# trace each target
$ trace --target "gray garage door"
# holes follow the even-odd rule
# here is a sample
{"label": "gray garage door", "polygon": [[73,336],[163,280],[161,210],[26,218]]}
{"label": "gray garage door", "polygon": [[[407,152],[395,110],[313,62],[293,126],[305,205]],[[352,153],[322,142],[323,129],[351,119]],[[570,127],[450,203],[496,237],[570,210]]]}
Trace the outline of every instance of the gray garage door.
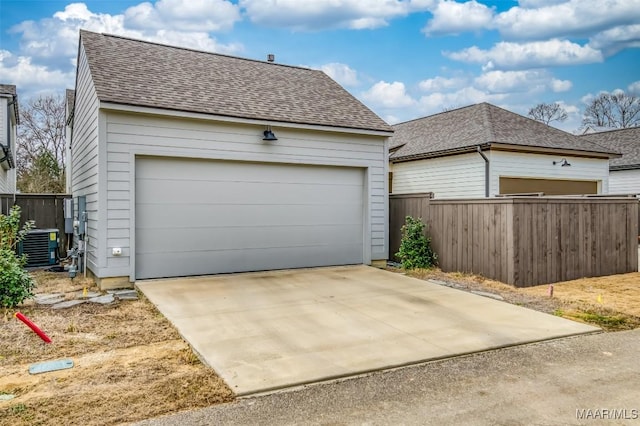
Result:
{"label": "gray garage door", "polygon": [[136,206],[135,249],[136,279],[166,277],[363,263],[363,169],[353,168],[239,162],[149,158],[139,158],[136,162]]}

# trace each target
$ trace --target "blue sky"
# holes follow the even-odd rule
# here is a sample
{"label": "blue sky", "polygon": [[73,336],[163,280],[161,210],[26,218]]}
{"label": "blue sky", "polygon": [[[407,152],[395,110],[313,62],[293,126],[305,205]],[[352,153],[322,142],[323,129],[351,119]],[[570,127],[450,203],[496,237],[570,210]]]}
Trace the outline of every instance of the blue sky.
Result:
{"label": "blue sky", "polygon": [[111,0],[77,2],[41,0],[0,0],[0,83],[16,84],[22,101],[44,93],[59,92],[73,87],[79,28],[262,60],[270,53],[276,54],[276,62],[322,69],[388,122],[394,123],[440,112],[444,110],[486,101],[524,115],[530,107],[542,102],[560,102],[569,113],[569,120],[556,126],[569,131],[578,130],[586,101],[599,93],[620,90],[640,95],[640,0],[468,0],[159,0],[155,1]]}

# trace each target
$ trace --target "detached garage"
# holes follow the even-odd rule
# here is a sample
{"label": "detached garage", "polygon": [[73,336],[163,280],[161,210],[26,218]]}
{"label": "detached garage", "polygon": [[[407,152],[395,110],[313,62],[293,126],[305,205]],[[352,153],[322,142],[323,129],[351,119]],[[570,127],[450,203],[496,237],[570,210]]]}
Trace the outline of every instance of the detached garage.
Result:
{"label": "detached garage", "polygon": [[274,163],[254,163],[233,161],[183,160],[143,157],[136,160],[136,278],[183,275],[264,270],[363,263],[364,173],[362,168],[321,166],[308,166]]}
{"label": "detached garage", "polygon": [[435,198],[441,199],[494,197],[498,195],[536,193],[557,195],[607,194],[609,190],[609,160],[620,156],[616,151],[563,131],[488,103],[480,103],[394,125],[395,132],[390,141],[391,185],[393,194],[433,193]]}
{"label": "detached garage", "polygon": [[244,59],[81,31],[72,127],[70,173],[73,196],[86,201],[87,223],[85,236],[87,267],[103,288],[120,287],[140,279],[349,264],[367,264],[388,259],[387,151],[392,128],[321,71]]}

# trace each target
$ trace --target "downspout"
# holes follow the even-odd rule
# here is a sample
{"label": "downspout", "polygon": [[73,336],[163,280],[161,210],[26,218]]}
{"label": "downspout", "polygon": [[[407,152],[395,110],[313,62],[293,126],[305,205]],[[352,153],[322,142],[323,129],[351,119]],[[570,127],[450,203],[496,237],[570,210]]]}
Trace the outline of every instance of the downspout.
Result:
{"label": "downspout", "polygon": [[486,156],[482,151],[480,145],[477,146],[477,151],[483,159],[485,162],[485,197],[489,199],[490,189],[490,179],[489,181],[490,164],[489,160]]}

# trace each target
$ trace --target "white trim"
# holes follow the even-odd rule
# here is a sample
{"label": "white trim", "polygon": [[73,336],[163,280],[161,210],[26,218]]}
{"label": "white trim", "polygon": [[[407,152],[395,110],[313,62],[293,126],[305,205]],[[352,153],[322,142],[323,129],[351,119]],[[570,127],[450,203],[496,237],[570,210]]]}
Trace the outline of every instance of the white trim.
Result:
{"label": "white trim", "polygon": [[[240,159],[237,153],[230,153],[212,150],[206,153],[200,153],[195,158],[191,152],[179,152],[174,148],[152,147],[148,146],[142,149],[131,149],[130,154],[136,156],[151,156],[162,157],[185,158],[192,158],[212,160],[221,160],[247,162],[290,164],[313,165],[338,166],[368,168],[371,162],[367,160],[347,159],[293,159],[286,156],[281,156],[273,155],[266,159],[263,154],[257,153],[244,153]],[[135,168],[135,164],[131,167]]]}
{"label": "white trim", "polygon": [[306,124],[284,122],[262,119],[251,119],[202,113],[198,113],[149,107],[126,105],[100,101],[100,109],[144,114],[170,116],[177,118],[187,118],[203,120],[224,122],[241,124],[264,125],[269,125],[275,127],[284,127],[309,130],[322,131],[335,133],[336,132],[374,136],[389,137],[394,133],[391,131],[382,131],[340,127]]}

